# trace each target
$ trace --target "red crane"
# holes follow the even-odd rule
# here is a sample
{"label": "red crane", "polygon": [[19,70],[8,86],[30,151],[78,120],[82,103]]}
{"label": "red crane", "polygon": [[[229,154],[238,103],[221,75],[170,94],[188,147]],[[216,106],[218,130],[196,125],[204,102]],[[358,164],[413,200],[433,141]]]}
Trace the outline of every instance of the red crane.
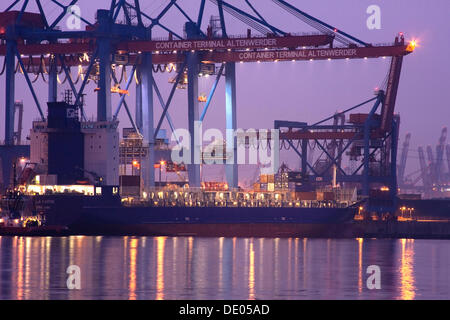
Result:
{"label": "red crane", "polygon": [[[81,19],[88,24],[85,31],[63,31],[54,29],[66,13],[66,6],[62,5],[63,11],[53,23],[48,23],[43,9],[39,7],[39,13],[26,12],[28,1],[24,1],[21,11],[10,11],[19,1],[14,2],[6,11],[0,14],[0,55],[6,56],[6,105],[11,105],[14,95],[12,88],[14,73],[14,62],[16,58],[24,74],[42,118],[43,112],[27,74],[39,68],[41,74],[47,73],[46,66],[52,66],[53,71],[49,72],[49,96],[55,99],[57,87],[57,70],[63,70],[76,97],[75,104],[79,104],[88,79],[95,73],[99,89],[97,93],[97,120],[109,120],[112,115],[110,95],[111,87],[111,55],[115,64],[133,65],[132,75],[140,67],[145,98],[153,95],[153,86],[163,111],[155,130],[152,123],[145,126],[143,135],[149,142],[154,140],[165,117],[170,121],[167,111],[171,103],[174,91],[185,70],[188,79],[188,114],[189,130],[193,135],[194,122],[198,117],[197,69],[203,63],[222,64],[221,71],[225,66],[226,89],[228,93],[226,127],[236,129],[236,87],[234,62],[266,62],[310,60],[360,59],[392,57],[386,92],[381,90],[377,95],[376,107],[381,106],[381,115],[368,114],[366,118],[372,121],[372,117],[381,119],[380,123],[367,134],[355,128],[358,124],[336,130],[292,131],[285,134],[297,139],[363,140],[384,138],[392,130],[395,103],[403,57],[414,51],[415,42],[405,43],[403,35],[396,37],[394,43],[389,45],[375,45],[364,42],[304,12],[282,0],[272,0],[280,7],[320,32],[314,35],[295,35],[285,32],[270,24],[246,1],[255,14],[249,14],[225,1],[210,0],[216,6],[220,16],[220,32],[214,32],[211,25],[206,33],[201,30],[204,4],[202,0],[197,22],[193,21],[175,0],[169,2],[155,19],[140,11],[139,0],[135,0],[133,5],[126,1],[111,1],[110,9],[98,9],[95,24]],[[152,65],[164,65],[175,64],[178,75],[165,103],[152,76]],[[224,11],[239,19],[263,35],[254,37],[249,31],[244,37],[233,37],[227,34]],[[186,37],[181,37],[160,22],[170,8],[176,8],[189,20],[184,23]],[[78,92],[70,78],[70,66],[88,66],[85,77]],[[150,32],[155,25],[169,32],[167,40],[154,40]],[[190,165],[188,174],[196,186],[199,181],[199,165]],[[233,180],[232,186],[237,187],[237,166],[228,167],[227,177]],[[220,76],[218,75],[203,110],[201,120],[208,107]],[[152,99],[143,99],[144,107],[139,103],[140,109],[153,110]],[[126,24],[116,23],[116,19],[122,9],[126,20]],[[128,10],[136,13],[137,24],[132,23]],[[114,118],[123,103],[127,109],[123,94],[118,105]],[[133,80],[131,76],[127,80],[126,91]],[[144,25],[142,18],[148,19],[149,26]],[[154,177],[150,173],[149,180],[153,183]],[[8,126],[5,131],[10,131]]]}
{"label": "red crane", "polygon": [[[299,60],[363,59],[367,58],[396,57],[393,62],[389,78],[391,83],[398,82],[399,72],[401,68],[402,57],[412,52],[415,45],[397,41],[393,45],[387,46],[354,47],[342,48],[304,48],[330,44],[330,37],[322,35],[310,36],[261,37],[228,39],[219,38],[204,40],[131,41],[117,44],[117,53],[124,54],[129,54],[128,64],[131,65],[135,63],[137,55],[143,52],[152,52],[153,64],[159,64],[180,63],[185,62],[183,52],[190,51],[201,51],[201,61],[207,63],[238,62],[269,62]],[[28,57],[23,59],[25,65],[29,64],[29,56],[38,56],[31,61],[31,65],[39,65],[42,54],[45,58],[44,62],[48,65],[49,61],[47,55],[81,55],[92,53],[95,48],[94,42],[82,43],[67,43],[43,44],[24,44],[18,45],[18,51],[23,55]],[[66,62],[67,66],[86,65],[90,62],[76,59]],[[392,91],[387,92],[388,102],[395,96],[397,88],[393,86]],[[6,55],[6,45],[0,45],[0,55]],[[387,107],[388,111],[392,110],[389,103]]]}

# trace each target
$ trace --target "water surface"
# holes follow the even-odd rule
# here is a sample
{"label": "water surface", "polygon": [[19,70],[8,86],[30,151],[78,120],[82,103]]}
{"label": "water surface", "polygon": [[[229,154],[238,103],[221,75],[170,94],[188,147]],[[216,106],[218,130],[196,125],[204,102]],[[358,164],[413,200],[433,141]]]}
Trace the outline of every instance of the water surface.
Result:
{"label": "water surface", "polygon": [[[83,236],[65,237],[4,237],[0,238],[0,299],[332,299],[450,299],[450,240],[413,240],[409,239],[393,240],[369,239],[232,238],[156,237],[87,237]],[[81,271],[81,290],[68,290],[66,269],[71,265],[78,265]],[[368,290],[366,283],[369,276],[366,272],[369,265],[379,265],[381,273],[381,289]]]}

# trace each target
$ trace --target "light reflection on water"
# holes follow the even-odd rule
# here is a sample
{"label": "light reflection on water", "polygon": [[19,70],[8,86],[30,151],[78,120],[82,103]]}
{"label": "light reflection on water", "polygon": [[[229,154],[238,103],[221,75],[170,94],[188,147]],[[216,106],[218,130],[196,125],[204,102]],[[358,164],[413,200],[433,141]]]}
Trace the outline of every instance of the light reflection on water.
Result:
{"label": "light reflection on water", "polygon": [[[58,238],[0,237],[0,299],[450,299],[450,241],[428,240],[331,239],[237,238],[149,237],[64,237]],[[366,270],[369,265],[378,265],[381,270],[381,290],[369,290],[366,286],[367,275]],[[81,268],[81,290],[68,290],[66,268],[73,263]]]}
{"label": "light reflection on water", "polygon": [[400,266],[401,282],[401,294],[399,298],[406,300],[411,300],[415,298],[415,292],[414,263],[414,239],[401,239],[401,262]]}

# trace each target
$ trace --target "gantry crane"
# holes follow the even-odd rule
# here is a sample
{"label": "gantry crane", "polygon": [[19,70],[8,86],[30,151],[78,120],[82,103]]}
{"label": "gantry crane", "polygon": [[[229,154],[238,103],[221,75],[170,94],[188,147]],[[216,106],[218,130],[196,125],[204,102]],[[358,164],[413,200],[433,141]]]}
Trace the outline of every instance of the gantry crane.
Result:
{"label": "gantry crane", "polygon": [[[223,0],[210,0],[219,16],[216,25],[204,28],[203,19],[206,1],[200,0],[195,3],[199,8],[197,17],[190,17],[177,0],[170,0],[155,17],[141,11],[140,0],[111,0],[108,9],[99,9],[96,13],[96,22],[90,22],[80,16],[86,30],[62,31],[57,28],[70,6],[76,4],[78,0],[72,0],[68,6],[56,0],[51,0],[61,8],[61,13],[51,22],[40,0],[34,0],[37,7],[33,12],[27,0],[15,0],[0,15],[0,55],[5,55],[5,103],[6,107],[5,143],[10,146],[13,137],[12,130],[15,73],[18,69],[23,73],[40,115],[44,119],[44,112],[29,75],[37,70],[37,74],[48,74],[48,101],[55,101],[58,84],[58,74],[64,74],[75,96],[75,104],[80,106],[84,118],[84,113],[80,103],[88,80],[94,80],[97,84],[97,121],[110,120],[117,115],[123,104],[132,123],[150,145],[149,155],[150,163],[154,163],[154,142],[165,118],[174,129],[168,112],[174,93],[182,78],[186,77],[188,118],[188,130],[193,135],[196,121],[203,121],[219,81],[223,73],[225,78],[226,129],[236,129],[236,113],[237,107],[235,62],[269,62],[299,60],[366,59],[371,58],[392,57],[387,89],[377,94],[375,107],[368,117],[363,131],[348,130],[341,125],[344,131],[310,133],[313,140],[331,136],[336,140],[361,138],[364,142],[365,158],[369,159],[370,140],[379,138],[397,130],[393,117],[395,102],[403,56],[414,51],[415,42],[405,43],[402,35],[389,45],[376,45],[365,42],[343,31],[312,16],[283,0],[271,0],[280,8],[317,30],[317,34],[295,35],[269,23],[269,17],[263,17],[249,0],[241,2],[246,9],[238,8]],[[123,87],[118,89],[128,90],[135,76],[137,97],[136,104],[136,118],[132,117],[123,93],[114,113],[111,104],[111,78],[117,84],[111,65],[121,65],[132,69]],[[198,112],[198,77],[200,65],[217,63],[220,67],[202,112]],[[174,66],[177,74],[168,98],[164,100],[153,75],[158,66]],[[250,27],[244,36],[234,37],[228,33],[225,13],[242,21]],[[161,21],[170,9],[182,13],[184,26],[185,36],[177,34],[176,29]],[[200,164],[195,162],[195,152],[192,152],[188,173],[190,186],[200,186]],[[234,147],[234,164],[226,164],[226,175],[230,187],[237,187],[236,147]],[[163,111],[155,127],[154,118],[153,92],[155,92]],[[81,68],[84,76],[77,89],[70,72],[71,67]],[[166,39],[155,39],[153,35],[156,26],[168,34]],[[154,185],[154,172],[150,169],[144,179],[150,187]],[[368,163],[365,167],[365,186],[369,181]],[[375,111],[381,105],[381,119],[375,119]],[[227,139],[227,146],[234,146],[233,139],[230,135]],[[118,17],[121,12],[125,23],[118,23]],[[191,150],[199,148],[192,139]],[[363,193],[368,194],[368,186]]]}
{"label": "gantry crane", "polygon": [[398,169],[398,177],[399,187],[403,187],[405,183],[405,178],[404,180],[407,159],[410,144],[411,134],[412,133],[407,133],[407,134],[403,143],[402,148],[402,152],[400,158],[400,163]]}
{"label": "gantry crane", "polygon": [[[392,57],[386,87],[377,91],[375,97],[348,109],[339,114],[344,115],[370,102],[375,102],[369,113],[351,113],[348,119],[349,124],[336,125],[336,121],[331,125],[323,124],[332,119],[336,119],[336,115],[327,118],[312,125],[303,122],[281,121],[275,121],[274,127],[280,130],[280,140],[287,141],[289,145],[301,159],[301,171],[305,177],[302,189],[307,190],[314,189],[316,185],[327,184],[333,179],[343,183],[355,183],[360,185],[362,192],[362,196],[370,199],[366,203],[366,209],[371,212],[384,213],[393,213],[396,209],[397,181],[397,147],[399,124],[399,116],[394,115],[395,105],[401,70],[403,57],[407,52]],[[321,150],[328,164],[323,168],[319,169],[308,162],[308,148],[310,141],[314,142]],[[342,157],[347,149],[351,160],[359,160],[360,164],[355,171],[350,172],[341,166]],[[335,156],[329,153],[326,147],[327,142],[340,140],[344,148]],[[399,35],[394,42],[399,45],[404,43],[403,35]],[[330,168],[335,165],[336,177],[330,176]],[[294,145],[293,141],[298,141],[298,147]]]}
{"label": "gantry crane", "polygon": [[419,162],[421,171],[422,183],[424,187],[425,191],[430,189],[432,184],[431,180],[430,171],[430,166],[426,164],[425,155],[423,148],[424,147],[420,147],[418,148]]}
{"label": "gantry crane", "polygon": [[[435,191],[439,191],[442,186],[446,186],[450,184],[450,146],[446,145],[447,131],[447,127],[445,127],[441,130],[441,134],[436,147],[436,156],[434,155],[432,146],[427,146],[426,148],[428,164],[426,161],[423,147],[418,148],[420,168],[424,194],[428,197]],[[446,153],[447,160],[448,172],[445,168],[445,164],[444,159]]]}
{"label": "gantry crane", "polygon": [[446,145],[447,131],[447,127],[444,127],[441,132],[441,135],[439,139],[438,144],[436,147],[436,159],[435,172],[436,170],[435,177],[436,181],[434,182],[437,184],[441,184],[445,182],[444,175],[444,154]]}
{"label": "gantry crane", "polygon": [[446,148],[447,165],[448,169],[448,175],[447,180],[449,183],[450,185],[450,145],[447,145]]}

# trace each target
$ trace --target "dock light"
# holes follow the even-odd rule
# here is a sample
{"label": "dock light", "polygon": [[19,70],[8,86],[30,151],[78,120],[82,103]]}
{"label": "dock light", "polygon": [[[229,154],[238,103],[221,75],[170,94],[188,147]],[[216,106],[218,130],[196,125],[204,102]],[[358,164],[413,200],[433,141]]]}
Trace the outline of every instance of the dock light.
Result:
{"label": "dock light", "polygon": [[139,167],[139,162],[137,160],[133,160],[132,163],[133,166],[135,167]]}
{"label": "dock light", "polygon": [[382,191],[389,191],[389,188],[386,186],[384,186],[379,189]]}
{"label": "dock light", "polygon": [[413,41],[410,41],[406,49],[407,52],[413,52],[415,48],[417,45],[417,44],[416,40],[411,40]]}
{"label": "dock light", "polygon": [[167,163],[163,160],[161,160],[160,163],[161,166],[163,166]]}

